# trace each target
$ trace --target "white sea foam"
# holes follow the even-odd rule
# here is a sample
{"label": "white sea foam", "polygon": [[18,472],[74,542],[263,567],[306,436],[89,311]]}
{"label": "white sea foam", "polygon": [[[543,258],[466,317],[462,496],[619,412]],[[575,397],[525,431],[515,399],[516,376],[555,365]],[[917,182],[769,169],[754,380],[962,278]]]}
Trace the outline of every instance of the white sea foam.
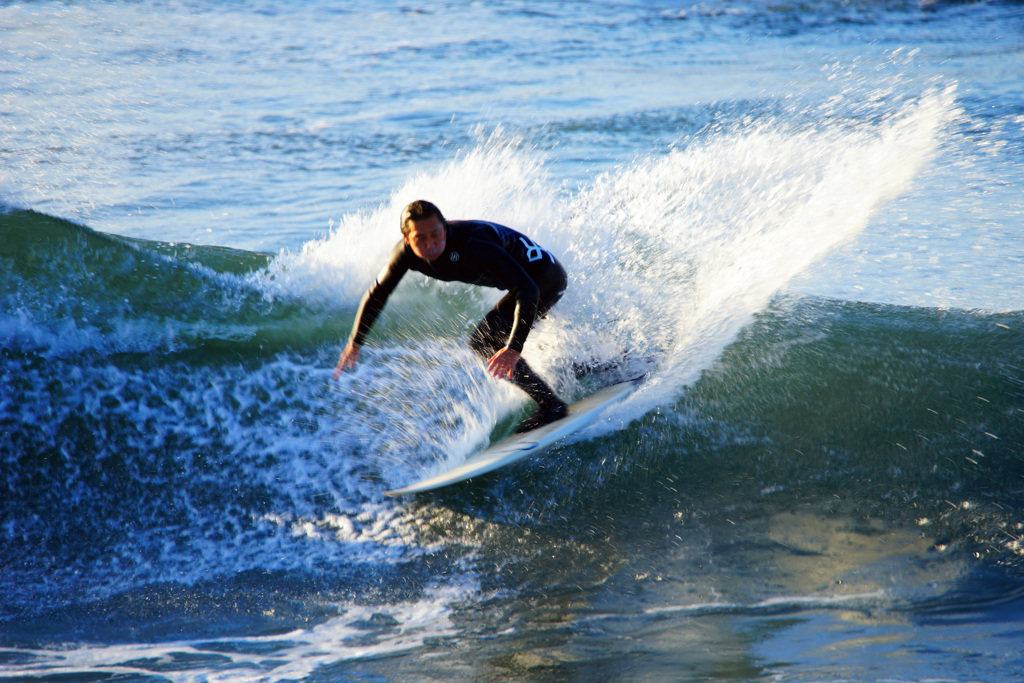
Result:
{"label": "white sea foam", "polygon": [[178,683],[217,681],[224,683],[258,681],[268,682],[302,680],[321,669],[347,661],[370,657],[377,657],[420,647],[429,639],[454,634],[449,605],[475,592],[477,587],[471,580],[464,580],[430,588],[420,600],[372,607],[355,604],[334,605],[341,614],[312,627],[277,634],[218,639],[187,640],[167,642],[64,646],[58,650],[40,649],[22,649],[7,651],[26,664],[0,665],[0,677],[92,677],[101,674],[117,677],[154,676]]}
{"label": "white sea foam", "polygon": [[486,219],[518,228],[545,243],[550,243],[564,207],[558,198],[559,187],[548,175],[541,156],[524,146],[520,138],[507,136],[499,129],[489,134],[478,131],[479,145],[458,155],[449,163],[414,175],[393,193],[388,202],[374,209],[343,216],[328,236],[305,243],[299,252],[284,251],[269,267],[266,274],[266,288],[271,293],[354,306],[379,270],[395,244],[401,239],[399,217],[404,206],[415,199],[427,199],[436,203],[448,219]]}

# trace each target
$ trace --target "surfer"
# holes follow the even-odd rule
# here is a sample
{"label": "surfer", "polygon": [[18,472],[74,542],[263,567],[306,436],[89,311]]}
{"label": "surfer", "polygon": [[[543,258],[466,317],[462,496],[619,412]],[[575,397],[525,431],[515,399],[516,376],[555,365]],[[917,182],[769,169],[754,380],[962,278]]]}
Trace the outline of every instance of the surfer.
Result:
{"label": "surfer", "polygon": [[407,271],[412,270],[443,281],[456,281],[502,289],[508,292],[486,315],[470,336],[469,346],[486,363],[488,372],[494,377],[508,379],[538,404],[537,411],[519,427],[519,431],[527,431],[566,416],[567,406],[522,358],[523,346],[535,321],[544,316],[561,297],[567,286],[566,272],[555,256],[521,233],[504,226],[481,220],[446,220],[435,204],[419,199],[406,206],[401,215],[402,240],[395,247],[389,260],[361,301],[349,340],[339,358],[334,375],[336,380],[343,371],[354,367],[367,334],[393,291]]}

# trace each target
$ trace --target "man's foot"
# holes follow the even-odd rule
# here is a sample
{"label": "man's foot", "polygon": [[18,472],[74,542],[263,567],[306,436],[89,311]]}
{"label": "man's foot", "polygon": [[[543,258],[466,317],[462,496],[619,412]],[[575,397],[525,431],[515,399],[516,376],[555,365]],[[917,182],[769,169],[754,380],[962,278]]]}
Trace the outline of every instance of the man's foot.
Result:
{"label": "man's foot", "polygon": [[538,428],[562,418],[567,414],[567,406],[564,402],[559,402],[542,407],[538,407],[535,413],[521,423],[515,432],[521,434]]}

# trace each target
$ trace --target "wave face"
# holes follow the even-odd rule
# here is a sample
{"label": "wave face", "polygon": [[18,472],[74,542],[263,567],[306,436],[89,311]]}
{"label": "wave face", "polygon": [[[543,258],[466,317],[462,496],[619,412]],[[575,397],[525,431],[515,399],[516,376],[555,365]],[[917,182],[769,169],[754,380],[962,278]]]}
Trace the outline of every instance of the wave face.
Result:
{"label": "wave face", "polygon": [[[95,658],[135,671],[151,652],[187,670],[188,653],[211,670],[229,660],[243,681],[255,652],[272,651],[294,664],[327,643],[339,643],[307,666],[356,657],[369,633],[376,654],[405,649],[453,631],[451,603],[512,590],[518,601],[624,582],[624,576],[660,577],[631,619],[772,613],[794,609],[924,609],[964,580],[960,557],[974,556],[1014,577],[1024,570],[1021,536],[1021,313],[986,314],[777,296],[761,311],[735,310],[710,331],[724,350],[706,367],[682,373],[679,365],[661,360],[647,396],[589,437],[493,476],[400,505],[380,493],[474,447],[521,402],[474,367],[456,335],[393,314],[359,371],[335,385],[328,378],[337,343],[352,317],[316,328],[320,308],[282,296],[275,263],[258,254],[130,242],[27,211],[4,215],[5,229],[23,227],[16,249],[37,259],[5,260],[5,297],[32,294],[32,306],[8,311],[2,365],[3,536],[2,621],[7,640],[49,662],[44,645],[69,637],[96,643],[45,669],[76,672]],[[535,348],[551,374],[581,346],[557,342],[582,330],[611,335],[610,349],[641,324],[582,295],[592,283],[577,275],[578,291],[545,327]],[[753,580],[746,562],[789,563],[812,556],[824,583],[808,589],[808,575],[770,586]],[[441,300],[431,313],[477,312],[458,292],[412,285],[395,309],[412,311],[426,300]],[[645,350],[688,356],[687,338],[663,334]],[[599,601],[573,618],[603,626],[617,607]],[[248,629],[289,632],[309,622],[321,625],[299,637],[242,636]],[[622,269],[642,281],[653,276],[632,262]],[[967,594],[1006,590],[990,580]],[[912,572],[897,587],[886,584],[892,572]],[[57,282],[45,263],[76,275]],[[130,646],[139,634],[163,646]]]}

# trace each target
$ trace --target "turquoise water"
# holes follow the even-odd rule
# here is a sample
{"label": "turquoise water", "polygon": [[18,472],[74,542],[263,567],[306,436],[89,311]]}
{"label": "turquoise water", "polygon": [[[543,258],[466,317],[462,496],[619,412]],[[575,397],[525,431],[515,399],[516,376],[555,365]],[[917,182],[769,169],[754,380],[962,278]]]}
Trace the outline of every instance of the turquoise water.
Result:
{"label": "turquoise water", "polygon": [[[704,4],[522,2],[340,5],[318,2],[0,4],[0,678],[7,680],[271,681],[426,680],[1020,680],[1024,601],[1024,385],[1023,14],[1018,3],[813,2],[790,6],[748,1]],[[465,335],[498,294],[408,277],[375,330],[357,371],[332,382],[330,375],[362,294],[396,240],[399,208],[418,196],[434,199],[450,217],[491,219],[521,229],[558,254],[570,272],[570,291],[532,335],[525,354],[567,396],[583,395],[571,364],[616,359],[624,347],[657,364],[646,387],[578,438],[530,460],[441,492],[393,501],[382,493],[463,459],[527,408],[519,395],[486,377],[465,346]]]}

